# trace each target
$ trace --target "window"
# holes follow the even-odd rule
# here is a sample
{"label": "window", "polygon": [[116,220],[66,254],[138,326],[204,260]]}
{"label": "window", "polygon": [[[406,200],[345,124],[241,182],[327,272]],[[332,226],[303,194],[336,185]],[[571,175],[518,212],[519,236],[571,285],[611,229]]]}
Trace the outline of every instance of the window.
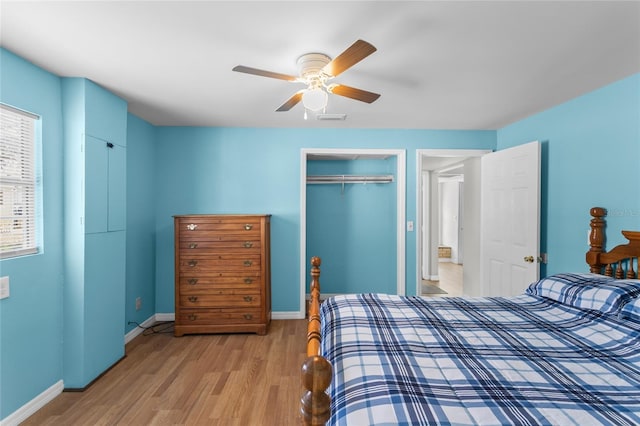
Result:
{"label": "window", "polygon": [[35,142],[37,116],[0,104],[0,258],[14,257],[38,252],[37,239],[36,201]]}

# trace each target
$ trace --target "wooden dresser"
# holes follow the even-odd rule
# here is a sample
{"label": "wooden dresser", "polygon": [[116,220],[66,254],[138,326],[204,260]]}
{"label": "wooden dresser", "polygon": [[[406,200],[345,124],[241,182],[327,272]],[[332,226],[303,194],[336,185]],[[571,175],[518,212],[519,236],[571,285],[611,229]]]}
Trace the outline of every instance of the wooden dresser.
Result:
{"label": "wooden dresser", "polygon": [[254,332],[263,335],[267,333],[271,317],[270,260],[270,215],[174,215],[175,250],[175,336],[198,333],[217,333]]}

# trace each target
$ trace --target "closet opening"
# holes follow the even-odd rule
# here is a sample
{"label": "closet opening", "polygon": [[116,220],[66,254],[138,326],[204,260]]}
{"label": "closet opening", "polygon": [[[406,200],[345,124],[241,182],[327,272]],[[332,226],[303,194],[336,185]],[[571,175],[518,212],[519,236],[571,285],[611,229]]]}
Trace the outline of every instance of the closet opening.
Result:
{"label": "closet opening", "polygon": [[309,283],[310,257],[319,255],[328,272],[321,277],[322,294],[326,295],[365,292],[381,292],[405,295],[405,242],[404,225],[405,221],[406,159],[405,150],[366,150],[302,149],[301,154],[301,211],[300,317],[304,317]]}

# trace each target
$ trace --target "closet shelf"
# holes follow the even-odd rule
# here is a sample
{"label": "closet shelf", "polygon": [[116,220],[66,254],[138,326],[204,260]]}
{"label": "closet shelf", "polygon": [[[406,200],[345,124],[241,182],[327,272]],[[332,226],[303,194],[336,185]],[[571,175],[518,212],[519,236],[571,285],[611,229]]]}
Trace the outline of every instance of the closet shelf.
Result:
{"label": "closet shelf", "polygon": [[394,175],[309,175],[307,178],[307,184],[335,184],[358,183],[366,184],[369,183],[390,183],[394,181]]}

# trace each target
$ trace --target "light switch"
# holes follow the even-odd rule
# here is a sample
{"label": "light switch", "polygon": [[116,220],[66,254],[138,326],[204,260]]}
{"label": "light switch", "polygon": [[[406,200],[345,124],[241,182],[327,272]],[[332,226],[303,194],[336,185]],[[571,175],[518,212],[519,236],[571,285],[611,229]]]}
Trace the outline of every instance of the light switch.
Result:
{"label": "light switch", "polygon": [[3,276],[5,277],[0,277],[0,299],[8,298],[10,294],[9,277],[10,276]]}
{"label": "light switch", "polygon": [[414,231],[414,222],[412,221],[407,221],[407,231],[410,232]]}

